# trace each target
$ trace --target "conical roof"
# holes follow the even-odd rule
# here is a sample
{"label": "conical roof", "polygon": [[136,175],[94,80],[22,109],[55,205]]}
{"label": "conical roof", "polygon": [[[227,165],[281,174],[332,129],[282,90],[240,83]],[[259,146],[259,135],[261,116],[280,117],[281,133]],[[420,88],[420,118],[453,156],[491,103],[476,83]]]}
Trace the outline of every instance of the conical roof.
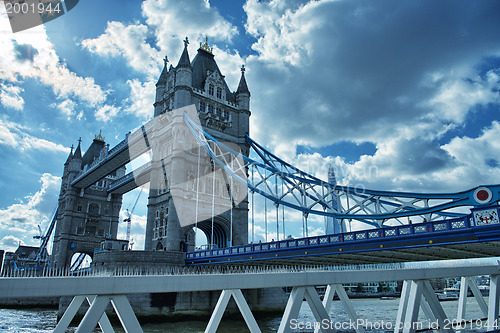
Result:
{"label": "conical roof", "polygon": [[67,159],[65,163],[65,165],[69,163],[73,156],[73,151],[74,147],[72,144],[70,152]]}
{"label": "conical roof", "polygon": [[78,145],[76,149],[74,155],[73,153],[73,158],[77,158],[81,159],[82,157],[80,144],[81,142],[81,137],[78,141]]}
{"label": "conical roof", "polygon": [[247,93],[250,97],[250,94],[246,81],[244,73],[245,73],[245,68],[246,67],[242,66],[241,71],[242,74],[241,75],[240,81],[237,89],[236,94],[243,93]]}
{"label": "conical roof", "polygon": [[168,64],[168,60],[167,56],[165,56],[164,61],[164,67],[162,71],[158,81],[156,85],[165,84],[166,84],[167,80],[167,75],[168,71],[167,68]]}
{"label": "conical roof", "polygon": [[191,63],[189,57],[187,46],[189,43],[187,36],[186,39],[184,41],[184,48],[183,53],[182,53],[178,64],[177,67],[191,67]]}

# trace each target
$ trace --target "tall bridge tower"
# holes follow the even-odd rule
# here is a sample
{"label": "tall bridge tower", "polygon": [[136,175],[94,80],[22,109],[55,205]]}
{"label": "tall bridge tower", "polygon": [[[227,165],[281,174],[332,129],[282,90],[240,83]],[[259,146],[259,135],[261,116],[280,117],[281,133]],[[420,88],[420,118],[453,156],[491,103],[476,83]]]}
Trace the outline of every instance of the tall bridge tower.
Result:
{"label": "tall bridge tower", "polygon": [[[162,72],[156,85],[156,99],[154,105],[154,117],[188,105],[196,105],[201,126],[214,137],[233,146],[248,156],[249,147],[244,136],[249,133],[250,101],[250,94],[245,78],[245,69],[242,65],[240,81],[236,91],[231,92],[214,58],[213,49],[208,45],[208,41],[201,43],[196,55],[191,63],[187,47],[189,42],[186,36],[182,54],[176,67],[169,65],[167,58]],[[193,228],[195,222],[187,226],[181,226],[167,180],[166,174],[171,171],[174,163],[185,163],[166,158],[164,159],[153,156],[145,240],[145,250],[172,251],[193,251],[195,242]],[[235,202],[231,210],[213,216],[204,216],[195,224],[207,237],[208,243],[212,243],[218,247],[246,244],[248,240],[248,202],[245,194],[245,199],[238,203]],[[196,179],[201,174],[192,168],[185,171],[184,180],[174,178],[174,182],[186,181],[187,186],[202,193],[212,191],[211,184],[196,184]],[[215,167],[211,159],[205,159],[202,163],[203,173]],[[181,159],[196,160],[197,150],[185,153]],[[159,150],[153,149],[153,154],[164,156],[172,153],[164,147]],[[225,191],[225,184],[216,183],[213,187],[213,192]],[[192,198],[194,211],[196,198]]]}
{"label": "tall bridge tower", "polygon": [[72,257],[75,253],[85,253],[92,257],[95,249],[99,248],[101,242],[106,239],[116,239],[122,196],[115,194],[108,194],[106,190],[112,180],[125,174],[125,167],[118,169],[96,183],[84,189],[78,188],[71,185],[73,179],[99,157],[105,155],[108,148],[101,134],[98,134],[83,156],[81,152],[81,138],[75,151],[71,151],[64,165],[62,181],[58,204],[58,212],[51,259],[53,267],[66,267],[70,265]]}

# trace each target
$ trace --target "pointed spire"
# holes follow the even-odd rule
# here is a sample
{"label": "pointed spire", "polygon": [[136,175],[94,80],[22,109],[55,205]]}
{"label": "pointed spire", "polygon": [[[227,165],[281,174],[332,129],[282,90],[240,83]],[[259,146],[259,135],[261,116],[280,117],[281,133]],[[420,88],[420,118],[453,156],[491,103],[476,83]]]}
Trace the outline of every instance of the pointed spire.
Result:
{"label": "pointed spire", "polygon": [[81,141],[81,136],[78,141],[78,145],[76,149],[74,154],[73,155],[74,158],[78,158],[80,159],[82,158],[80,145],[82,140]]}
{"label": "pointed spire", "polygon": [[74,144],[73,146],[72,144],[71,149],[69,155],[65,163],[66,164],[68,164],[71,159],[72,159],[73,155]]}
{"label": "pointed spire", "polygon": [[179,61],[177,67],[191,67],[191,65],[188,52],[187,47],[189,43],[188,37],[186,37],[184,41],[184,49]]}
{"label": "pointed spire", "polygon": [[239,84],[237,89],[236,94],[243,93],[247,93],[250,97],[250,94],[246,81],[244,73],[245,73],[245,67],[246,66],[242,65],[241,70],[241,76]]}
{"label": "pointed spire", "polygon": [[168,64],[168,58],[165,54],[165,58],[163,59],[164,63],[164,67],[161,73],[158,81],[156,85],[164,84],[167,82]]}

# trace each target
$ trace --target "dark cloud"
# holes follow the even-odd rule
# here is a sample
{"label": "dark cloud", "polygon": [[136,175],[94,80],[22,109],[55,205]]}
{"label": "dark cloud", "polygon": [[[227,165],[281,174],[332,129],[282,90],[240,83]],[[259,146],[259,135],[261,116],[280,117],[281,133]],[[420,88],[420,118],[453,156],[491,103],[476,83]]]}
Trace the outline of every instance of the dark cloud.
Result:
{"label": "dark cloud", "polygon": [[19,226],[20,224],[24,224],[28,221],[27,220],[26,218],[11,218],[11,221],[14,222],[14,225]]}
{"label": "dark cloud", "polygon": [[21,62],[27,61],[27,60],[32,62],[33,61],[35,56],[38,54],[38,50],[36,48],[29,44],[19,44],[14,39],[14,51],[16,59]]}
{"label": "dark cloud", "polygon": [[455,166],[456,164],[452,156],[446,151],[436,142],[430,142],[415,139],[411,140],[398,142],[395,148],[397,149],[391,162],[395,167],[398,174],[412,174],[417,175],[439,171],[445,168],[449,168]]}
{"label": "dark cloud", "polygon": [[[257,58],[249,64],[248,78],[257,125],[264,127],[272,123],[273,131],[259,131],[260,139],[268,143],[282,141],[286,138],[293,138],[294,142],[305,142],[314,146],[321,146],[341,140],[374,141],[399,134],[394,130],[399,126],[411,126],[437,110],[425,104],[436,96],[442,84],[448,80],[456,80],[473,73],[475,66],[488,56],[500,56],[500,21],[498,17],[500,6],[499,2],[435,1],[404,2],[400,1],[336,1],[320,3],[296,13],[296,21],[304,24],[309,19],[312,25],[306,37],[298,36],[296,40],[287,35],[287,29],[275,30],[279,37],[286,41],[295,42],[308,50],[298,64],[289,64],[279,59],[275,62],[265,62]],[[270,26],[260,37],[266,40],[273,32]],[[261,55],[272,52],[271,48],[262,48]],[[277,120],[270,123],[269,117]]]}

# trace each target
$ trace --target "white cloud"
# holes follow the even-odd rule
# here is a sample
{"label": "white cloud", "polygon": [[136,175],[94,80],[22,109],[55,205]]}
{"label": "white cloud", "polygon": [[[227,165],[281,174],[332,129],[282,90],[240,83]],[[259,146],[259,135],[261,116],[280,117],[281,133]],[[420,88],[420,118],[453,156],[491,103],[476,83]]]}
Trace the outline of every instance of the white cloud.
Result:
{"label": "white cloud", "polygon": [[24,90],[23,88],[9,84],[3,84],[3,82],[0,86],[0,104],[3,104],[4,106],[19,110],[23,109],[24,103],[24,99],[20,95]]}
{"label": "white cloud", "polygon": [[34,194],[26,197],[24,201],[10,206],[0,211],[0,237],[7,251],[14,251],[21,240],[23,244],[30,245],[37,245],[31,236],[38,235],[38,230],[37,225],[41,226],[42,230],[47,227],[57,199],[61,179],[45,172],[40,178],[41,188]]}
{"label": "white cloud", "polygon": [[131,67],[140,72],[144,72],[152,78],[157,78],[160,72],[161,56],[158,51],[149,45],[146,40],[151,32],[148,31],[148,27],[142,24],[134,24],[124,25],[123,23],[114,21],[109,22],[104,34],[94,39],[87,39],[82,41],[83,47],[94,53],[106,56],[123,56]]}
{"label": "white cloud", "polygon": [[302,65],[310,60],[313,45],[310,42],[313,31],[326,22],[324,15],[315,15],[316,8],[321,8],[324,3],[330,1],[312,1],[306,4],[300,4],[295,1],[286,1],[282,0],[267,2],[262,2],[255,0],[248,0],[244,7],[248,17],[245,27],[249,34],[258,39],[258,41],[252,45],[252,48],[259,53],[259,60],[272,62],[275,65],[290,64],[294,66]]}
{"label": "white cloud", "polygon": [[71,100],[67,99],[59,103],[51,103],[50,107],[59,109],[62,114],[67,117],[68,120],[72,119],[75,114],[75,109],[76,103]]}
{"label": "white cloud", "polygon": [[18,238],[11,235],[9,235],[2,238],[1,242],[5,248],[9,249],[7,251],[13,252],[21,243],[21,239]]}
{"label": "white cloud", "polygon": [[482,133],[478,138],[462,137],[455,137],[450,143],[443,146],[443,149],[460,162],[460,166],[456,170],[452,170],[452,174],[453,180],[461,180],[467,183],[473,182],[477,185],[482,184],[496,184],[500,183],[500,178],[499,174],[500,168],[500,158],[498,153],[500,150],[500,144],[498,140],[500,136],[500,122],[494,121],[490,127],[483,129]]}
{"label": "white cloud", "polygon": [[[4,33],[0,34],[0,64],[10,64],[7,66],[0,66],[0,79],[13,82],[17,82],[21,79],[30,78],[37,79],[42,83],[51,87],[58,98],[63,98],[74,97],[78,98],[91,106],[99,105],[105,101],[107,93],[90,77],[81,77],[75,73],[69,70],[65,63],[59,58],[55,51],[54,46],[48,39],[44,26],[40,25],[31,29],[13,34],[11,33]],[[8,29],[8,19],[5,13],[0,13],[0,22],[2,31]]]}
{"label": "white cloud", "polygon": [[490,103],[498,103],[500,100],[500,95],[498,91],[500,76],[495,71],[489,71],[484,79],[477,77],[474,80],[454,79],[441,83],[438,87],[439,90],[435,97],[428,101],[428,105],[436,110],[436,117],[456,123],[462,123],[472,107],[479,105],[486,105]]}
{"label": "white cloud", "polygon": [[105,122],[107,122],[111,120],[115,117],[116,117],[120,109],[121,108],[113,106],[107,105],[103,105],[103,106],[98,108],[95,113],[95,115],[96,119]]}
{"label": "white cloud", "polygon": [[40,138],[33,136],[28,133],[28,129],[16,123],[0,118],[0,144],[6,145],[23,151],[32,149],[59,152],[64,152],[68,153],[69,149],[59,144]]}
{"label": "white cloud", "polygon": [[129,80],[127,82],[130,88],[130,97],[124,103],[130,105],[124,110],[128,113],[136,115],[136,116],[145,120],[149,120],[153,115],[153,103],[155,99],[155,80],[151,80],[144,82],[142,82],[137,79]]}
{"label": "white cloud", "polygon": [[197,46],[194,41],[205,41],[205,36],[218,41],[226,41],[230,42],[234,36],[238,34],[237,28],[222,17],[216,8],[210,6],[210,2],[203,0],[197,0],[185,2],[181,2],[173,0],[145,0],[142,5],[142,11],[147,23],[149,27],[154,29],[158,46],[162,54],[168,53],[180,56],[183,46],[179,41],[188,35],[192,42],[189,50],[191,54],[196,50]]}

